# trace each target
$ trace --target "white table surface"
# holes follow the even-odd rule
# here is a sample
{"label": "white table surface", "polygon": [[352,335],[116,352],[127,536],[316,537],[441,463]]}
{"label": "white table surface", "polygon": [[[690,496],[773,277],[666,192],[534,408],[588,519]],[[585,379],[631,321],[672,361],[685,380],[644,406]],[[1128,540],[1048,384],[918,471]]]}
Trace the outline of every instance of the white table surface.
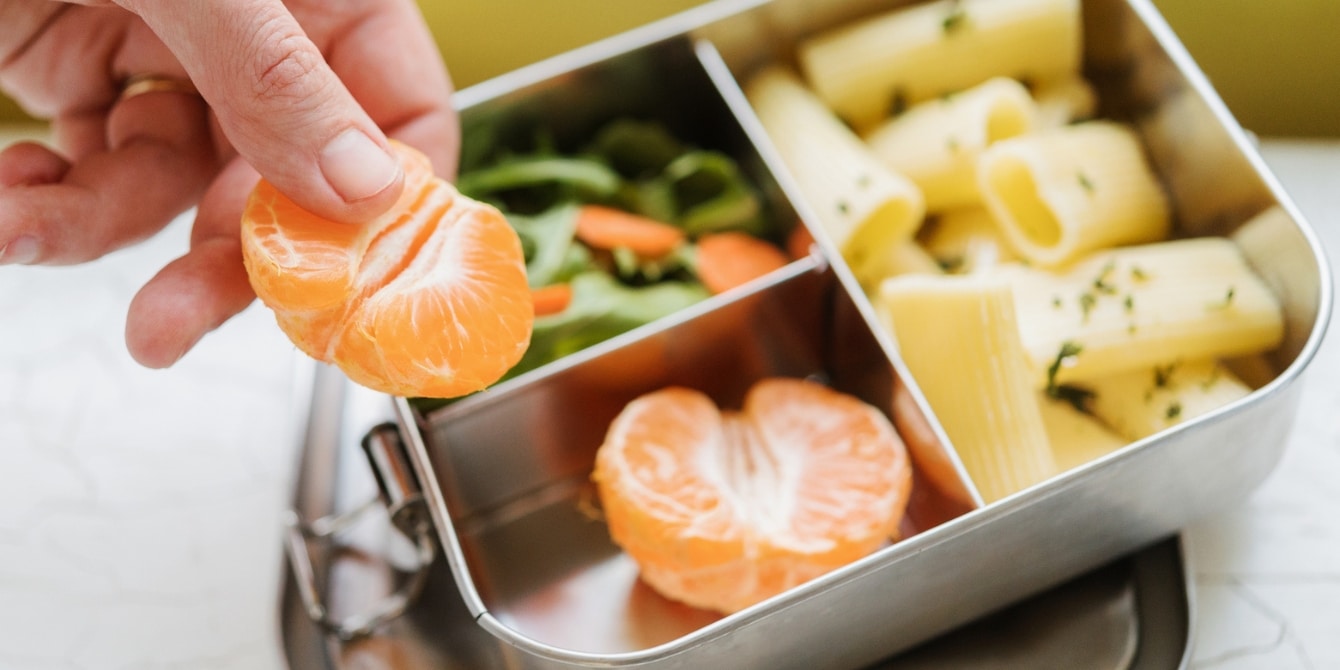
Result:
{"label": "white table surface", "polygon": [[[0,668],[11,670],[151,669],[260,670],[285,667],[277,634],[276,602],[281,576],[280,521],[294,474],[293,348],[257,304],[212,334],[170,371],[140,369],[123,350],[124,309],[139,286],[187,245],[188,223],[181,219],[150,241],[77,268],[0,267]],[[1278,670],[1340,668],[1340,382],[1340,344],[1331,336],[1310,369],[1297,426],[1284,458],[1267,482],[1239,506],[1199,522],[1184,533],[1195,577],[1195,668]],[[1266,141],[1263,153],[1330,249],[1340,248],[1340,142]],[[0,131],[0,146],[17,136],[13,129]]]}

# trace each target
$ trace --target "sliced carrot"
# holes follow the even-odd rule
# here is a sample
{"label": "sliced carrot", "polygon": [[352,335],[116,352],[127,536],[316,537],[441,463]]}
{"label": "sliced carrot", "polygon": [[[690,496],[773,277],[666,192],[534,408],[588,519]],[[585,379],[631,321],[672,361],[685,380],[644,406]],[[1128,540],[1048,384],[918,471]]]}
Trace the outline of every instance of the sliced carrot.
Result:
{"label": "sliced carrot", "polygon": [[580,241],[596,249],[609,250],[622,247],[627,248],[642,258],[653,259],[667,255],[686,239],[684,232],[675,226],[635,214],[604,206],[587,204],[582,206],[578,214],[575,234]]}
{"label": "sliced carrot", "polygon": [[705,235],[698,239],[696,255],[696,265],[698,277],[705,287],[714,294],[723,292],[788,264],[788,259],[782,251],[770,243],[741,232],[732,231]]}
{"label": "sliced carrot", "polygon": [[573,292],[570,284],[560,283],[533,289],[531,292],[535,316],[545,316],[559,313],[566,309],[572,300]]}
{"label": "sliced carrot", "polygon": [[787,250],[792,259],[799,259],[809,255],[811,246],[815,241],[808,227],[802,223],[797,222],[788,236],[786,243]]}

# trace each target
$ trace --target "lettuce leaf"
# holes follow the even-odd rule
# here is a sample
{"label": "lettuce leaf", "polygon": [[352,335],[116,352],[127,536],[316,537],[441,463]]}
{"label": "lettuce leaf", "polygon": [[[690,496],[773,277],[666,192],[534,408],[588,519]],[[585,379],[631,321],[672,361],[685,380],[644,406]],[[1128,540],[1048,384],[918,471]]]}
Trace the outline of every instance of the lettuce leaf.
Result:
{"label": "lettuce leaf", "polygon": [[510,378],[662,318],[707,298],[710,294],[697,282],[668,281],[642,287],[625,286],[604,272],[586,272],[572,278],[573,300],[562,313],[536,318],[529,348],[519,363],[506,376]]}

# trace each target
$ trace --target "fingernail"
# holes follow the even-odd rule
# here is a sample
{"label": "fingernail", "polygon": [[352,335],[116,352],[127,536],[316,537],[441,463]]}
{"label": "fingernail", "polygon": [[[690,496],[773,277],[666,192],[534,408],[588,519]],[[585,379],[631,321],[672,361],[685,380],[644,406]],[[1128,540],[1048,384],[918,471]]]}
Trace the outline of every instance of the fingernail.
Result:
{"label": "fingernail", "polygon": [[319,157],[320,167],[329,184],[347,202],[355,202],[372,197],[387,188],[400,176],[401,168],[399,161],[380,147],[361,131],[356,129],[349,129],[337,136],[324,147]]}
{"label": "fingernail", "polygon": [[36,260],[39,252],[38,244],[35,238],[25,235],[17,238],[0,248],[0,265],[15,264],[29,264]]}

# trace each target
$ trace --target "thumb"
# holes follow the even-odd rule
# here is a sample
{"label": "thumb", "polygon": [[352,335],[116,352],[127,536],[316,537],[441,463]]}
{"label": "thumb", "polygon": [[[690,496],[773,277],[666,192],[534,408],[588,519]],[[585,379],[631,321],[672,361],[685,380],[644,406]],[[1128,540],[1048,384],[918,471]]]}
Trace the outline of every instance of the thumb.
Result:
{"label": "thumb", "polygon": [[280,191],[307,210],[333,220],[356,222],[380,214],[394,203],[403,185],[403,171],[384,134],[355,100],[280,0],[119,0],[123,6],[139,15],[171,50],[215,112],[225,135],[239,154]]}

